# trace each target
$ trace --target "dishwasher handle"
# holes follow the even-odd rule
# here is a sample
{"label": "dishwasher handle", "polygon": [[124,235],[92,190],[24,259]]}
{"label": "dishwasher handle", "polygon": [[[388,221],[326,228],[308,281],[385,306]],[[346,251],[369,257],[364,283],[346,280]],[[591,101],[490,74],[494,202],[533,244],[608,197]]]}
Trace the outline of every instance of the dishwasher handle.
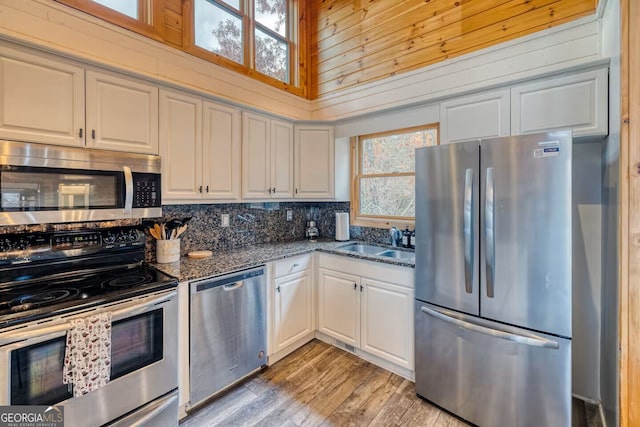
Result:
{"label": "dishwasher handle", "polygon": [[249,270],[246,270],[228,274],[226,275],[198,281],[192,282],[192,293],[202,292],[210,289],[222,286],[224,291],[231,291],[239,288],[243,286],[243,282],[247,280],[262,276],[266,273],[263,266]]}

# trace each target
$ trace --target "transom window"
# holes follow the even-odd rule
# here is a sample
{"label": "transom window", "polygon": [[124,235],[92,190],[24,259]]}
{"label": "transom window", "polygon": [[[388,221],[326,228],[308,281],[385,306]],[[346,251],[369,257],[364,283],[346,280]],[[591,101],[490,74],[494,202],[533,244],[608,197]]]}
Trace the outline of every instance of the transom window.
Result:
{"label": "transom window", "polygon": [[140,5],[138,1],[126,0],[93,0],[94,2],[102,5],[130,17],[134,19],[139,19],[140,13],[139,9]]}
{"label": "transom window", "polygon": [[193,0],[193,42],[194,46],[250,69],[254,70],[265,76],[289,84],[293,80],[291,59],[293,47],[294,21],[292,18],[290,0]]}
{"label": "transom window", "polygon": [[161,4],[153,2],[156,0],[55,0],[61,3],[65,4],[125,28],[132,30],[149,37],[159,40],[163,39],[160,33],[163,9]]}
{"label": "transom window", "polygon": [[352,160],[353,170],[352,177],[351,216],[353,224],[374,227],[388,227],[392,225],[413,225],[415,218],[415,149],[438,144],[439,124],[431,124],[423,126],[360,136],[352,141]]}

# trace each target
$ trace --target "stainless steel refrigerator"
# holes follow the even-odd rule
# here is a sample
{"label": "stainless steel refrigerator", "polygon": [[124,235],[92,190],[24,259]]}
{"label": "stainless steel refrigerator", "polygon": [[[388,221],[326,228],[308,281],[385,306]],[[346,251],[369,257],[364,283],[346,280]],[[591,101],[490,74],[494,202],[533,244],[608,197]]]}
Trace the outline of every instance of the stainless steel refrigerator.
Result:
{"label": "stainless steel refrigerator", "polygon": [[421,148],[416,151],[416,182],[415,369],[417,394],[470,422],[482,426],[570,426],[571,416],[572,190],[571,174],[572,140],[570,131],[516,136]]}

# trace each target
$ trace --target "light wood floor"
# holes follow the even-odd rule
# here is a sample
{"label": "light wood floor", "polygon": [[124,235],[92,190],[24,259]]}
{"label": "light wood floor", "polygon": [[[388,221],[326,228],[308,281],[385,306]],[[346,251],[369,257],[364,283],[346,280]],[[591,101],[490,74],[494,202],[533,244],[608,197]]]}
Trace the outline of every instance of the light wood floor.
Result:
{"label": "light wood floor", "polygon": [[181,423],[180,427],[227,426],[401,426],[460,427],[468,425],[416,396],[413,383],[333,346],[314,340],[244,383],[190,415]]}
{"label": "light wood floor", "polygon": [[[189,415],[179,427],[240,426],[292,427],[297,426],[394,426],[463,427],[467,424],[417,397],[413,383],[333,346],[314,340],[280,361]],[[572,427],[602,427],[598,415],[593,408],[586,407],[582,401],[574,399]]]}

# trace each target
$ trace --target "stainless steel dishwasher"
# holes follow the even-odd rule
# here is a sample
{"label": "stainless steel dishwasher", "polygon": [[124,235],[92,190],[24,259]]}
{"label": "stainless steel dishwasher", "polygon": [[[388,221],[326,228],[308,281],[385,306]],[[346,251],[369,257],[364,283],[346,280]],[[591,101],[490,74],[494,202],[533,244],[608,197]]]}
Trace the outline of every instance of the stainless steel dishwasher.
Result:
{"label": "stainless steel dishwasher", "polygon": [[190,407],[194,406],[253,372],[266,365],[267,335],[266,308],[266,282],[264,265],[257,268],[235,272],[225,275],[190,283]]}

